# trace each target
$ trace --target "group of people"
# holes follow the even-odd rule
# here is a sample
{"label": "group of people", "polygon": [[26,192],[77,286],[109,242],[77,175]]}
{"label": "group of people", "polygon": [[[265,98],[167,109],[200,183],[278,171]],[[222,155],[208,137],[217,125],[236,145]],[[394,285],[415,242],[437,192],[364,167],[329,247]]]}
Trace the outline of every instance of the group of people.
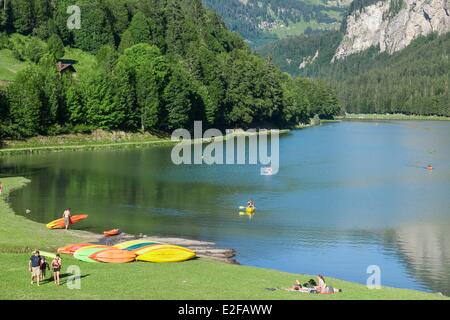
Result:
{"label": "group of people", "polygon": [[303,284],[298,280],[296,280],[293,287],[288,290],[293,291],[297,291],[307,293],[330,294],[339,293],[337,292],[342,292],[342,289],[337,289],[331,286],[332,285],[327,285],[325,279],[323,275],[318,275],[318,282],[317,282],[312,279],[307,282],[308,283]]}
{"label": "group of people", "polygon": [[40,251],[36,250],[31,257],[29,261],[29,270],[31,273],[31,284],[37,283],[38,287],[42,281],[46,278],[46,271],[50,269],[50,265],[53,272],[53,277],[55,285],[60,285],[60,273],[62,265],[62,261],[60,256],[58,253],[49,266],[47,262],[45,257],[40,255]]}

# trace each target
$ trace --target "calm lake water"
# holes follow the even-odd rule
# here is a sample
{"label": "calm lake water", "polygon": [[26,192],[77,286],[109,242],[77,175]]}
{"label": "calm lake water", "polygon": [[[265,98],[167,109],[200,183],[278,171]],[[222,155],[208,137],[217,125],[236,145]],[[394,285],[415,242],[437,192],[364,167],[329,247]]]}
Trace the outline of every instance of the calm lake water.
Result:
{"label": "calm lake water", "polygon": [[[298,273],[323,274],[366,284],[368,266],[377,264],[381,269],[382,285],[450,293],[450,122],[389,121],[385,122],[341,122],[294,132],[280,139],[281,167],[278,176],[259,176],[259,166],[176,166],[171,163],[169,147],[138,149],[52,153],[29,156],[17,156],[0,159],[1,175],[12,174],[25,176],[33,180],[29,186],[13,193],[11,197],[13,208],[22,215],[27,208],[32,209],[31,219],[45,223],[60,216],[65,206],[70,206],[74,213],[87,213],[91,218],[76,227],[94,231],[101,231],[117,227],[128,233],[183,237],[214,241],[220,246],[236,248],[238,254],[237,259],[244,264]],[[253,219],[239,215],[238,208],[250,198],[254,198],[258,210]],[[432,173],[425,169],[430,162],[436,168]]]}

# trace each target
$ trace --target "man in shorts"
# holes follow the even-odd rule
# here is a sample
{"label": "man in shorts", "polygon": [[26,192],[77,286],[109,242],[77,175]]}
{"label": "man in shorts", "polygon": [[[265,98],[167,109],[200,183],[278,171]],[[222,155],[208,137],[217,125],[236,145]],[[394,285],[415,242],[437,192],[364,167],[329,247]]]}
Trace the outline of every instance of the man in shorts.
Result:
{"label": "man in shorts", "polygon": [[29,261],[29,270],[31,273],[31,284],[34,284],[35,279],[38,286],[40,285],[40,280],[41,272],[40,267],[41,263],[41,259],[39,251],[36,250],[31,257]]}
{"label": "man in shorts", "polygon": [[63,216],[65,227],[66,231],[68,229],[71,222],[71,210],[72,209],[68,208],[64,211]]}

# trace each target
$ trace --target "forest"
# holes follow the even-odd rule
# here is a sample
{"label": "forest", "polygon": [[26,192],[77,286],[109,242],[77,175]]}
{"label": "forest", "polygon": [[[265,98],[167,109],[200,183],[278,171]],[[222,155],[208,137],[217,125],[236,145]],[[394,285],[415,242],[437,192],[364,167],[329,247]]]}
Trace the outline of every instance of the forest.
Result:
{"label": "forest", "polygon": [[[251,127],[289,127],[308,120],[315,115],[326,117],[341,112],[335,91],[322,81],[299,78],[294,79],[279,70],[270,59],[264,59],[252,53],[243,39],[235,33],[228,31],[221,19],[198,0],[8,0],[0,10],[0,50],[10,50],[17,59],[26,62],[26,68],[18,72],[13,81],[0,81],[0,138],[23,138],[39,135],[52,135],[73,132],[88,132],[97,128],[109,130],[169,132],[178,128],[191,128],[194,120],[203,120],[206,126],[218,128]],[[68,48],[76,48],[96,58],[94,66],[87,71],[74,74],[60,72],[57,64],[73,58],[66,55]],[[72,30],[67,27],[68,6],[76,4],[81,10],[81,28]]]}
{"label": "forest", "polygon": [[[408,114],[450,116],[450,34],[438,35],[434,34],[416,39],[406,48],[391,55],[380,52],[379,48],[373,47],[365,51],[349,56],[345,59],[331,62],[343,35],[338,31],[327,31],[285,39],[260,50],[261,55],[273,57],[273,62],[283,70],[294,76],[308,77],[325,80],[335,89],[344,110],[349,113],[401,113]],[[313,56],[318,52],[318,57],[303,68],[299,67],[302,62]],[[356,10],[357,6],[353,4],[351,10]]]}
{"label": "forest", "polygon": [[275,42],[278,38],[271,30],[280,27],[282,24],[285,28],[297,23],[304,23],[327,24],[340,23],[340,16],[346,13],[346,7],[341,7],[334,5],[327,5],[321,1],[314,2],[306,0],[251,0],[247,1],[237,0],[202,0],[206,5],[218,12],[230,29],[240,34],[249,41],[252,47],[256,48],[268,43]]}

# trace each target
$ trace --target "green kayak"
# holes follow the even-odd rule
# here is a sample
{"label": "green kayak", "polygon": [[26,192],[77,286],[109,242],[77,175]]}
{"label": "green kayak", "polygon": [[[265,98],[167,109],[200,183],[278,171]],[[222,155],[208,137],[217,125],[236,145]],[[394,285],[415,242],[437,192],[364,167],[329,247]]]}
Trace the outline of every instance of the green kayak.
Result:
{"label": "green kayak", "polygon": [[99,251],[108,250],[108,247],[89,247],[87,248],[82,248],[76,251],[75,250],[74,257],[77,259],[81,261],[93,263],[98,263],[98,262],[90,258],[89,257],[93,254],[99,252]]}

